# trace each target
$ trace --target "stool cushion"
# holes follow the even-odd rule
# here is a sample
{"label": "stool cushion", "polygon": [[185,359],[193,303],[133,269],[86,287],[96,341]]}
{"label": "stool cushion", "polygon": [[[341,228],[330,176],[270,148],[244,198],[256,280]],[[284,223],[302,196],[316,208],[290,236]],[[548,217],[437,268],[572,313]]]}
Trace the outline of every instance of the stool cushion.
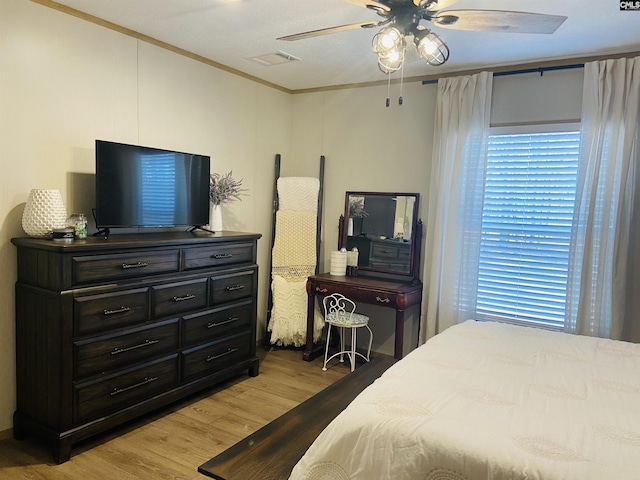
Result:
{"label": "stool cushion", "polygon": [[326,322],[331,324],[335,326],[352,327],[359,327],[367,325],[369,320],[368,316],[356,313],[350,314],[346,312],[329,312],[326,317]]}

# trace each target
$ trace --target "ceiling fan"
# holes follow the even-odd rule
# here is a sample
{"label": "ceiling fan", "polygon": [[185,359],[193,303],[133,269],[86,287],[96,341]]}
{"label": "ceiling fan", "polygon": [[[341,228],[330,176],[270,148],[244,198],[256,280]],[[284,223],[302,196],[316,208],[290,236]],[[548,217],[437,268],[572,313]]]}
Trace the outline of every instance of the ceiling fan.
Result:
{"label": "ceiling fan", "polygon": [[315,30],[279,37],[278,40],[293,41],[361,28],[383,27],[373,38],[372,50],[378,55],[378,66],[387,75],[403,67],[406,37],[413,37],[413,42],[420,56],[431,65],[437,66],[445,63],[449,57],[449,48],[441,38],[427,27],[428,22],[439,27],[455,29],[486,32],[548,34],[553,34],[568,17],[534,13],[497,10],[443,10],[454,4],[459,0],[346,0],[352,3],[372,10],[383,19],[379,21],[360,22]]}

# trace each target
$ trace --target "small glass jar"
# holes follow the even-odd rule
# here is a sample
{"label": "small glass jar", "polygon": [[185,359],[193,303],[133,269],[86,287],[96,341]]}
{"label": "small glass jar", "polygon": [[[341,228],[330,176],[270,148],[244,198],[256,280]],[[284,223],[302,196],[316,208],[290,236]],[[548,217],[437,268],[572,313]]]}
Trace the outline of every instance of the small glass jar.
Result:
{"label": "small glass jar", "polygon": [[80,239],[87,239],[87,221],[86,216],[82,213],[75,213],[68,217],[67,224],[68,226],[74,229],[75,234],[75,238]]}

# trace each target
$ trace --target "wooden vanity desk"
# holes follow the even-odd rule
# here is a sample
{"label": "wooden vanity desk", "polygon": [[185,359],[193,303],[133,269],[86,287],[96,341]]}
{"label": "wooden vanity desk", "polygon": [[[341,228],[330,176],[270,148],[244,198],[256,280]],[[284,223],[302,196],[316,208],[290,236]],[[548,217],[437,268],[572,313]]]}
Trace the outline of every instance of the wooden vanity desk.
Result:
{"label": "wooden vanity desk", "polygon": [[336,276],[326,273],[309,277],[306,286],[308,297],[307,330],[306,344],[303,359],[310,362],[318,353],[314,351],[313,332],[315,303],[318,296],[322,297],[335,293],[340,293],[355,301],[394,309],[396,313],[395,320],[395,335],[394,358],[401,359],[403,355],[403,342],[404,334],[405,310],[414,305],[420,305],[422,297],[422,283],[418,281],[408,283],[391,280],[365,277],[343,276]]}
{"label": "wooden vanity desk", "polygon": [[363,303],[395,309],[395,332],[394,359],[401,359],[403,355],[405,312],[408,307],[421,305],[423,285],[419,278],[421,244],[423,223],[418,217],[419,194],[396,192],[347,192],[345,196],[345,210],[339,221],[338,236],[338,249],[357,250],[357,276],[339,276],[326,273],[308,277],[306,286],[308,302],[306,344],[303,359],[309,362],[325,348],[321,345],[313,345],[313,331],[316,299],[336,293],[342,294],[357,303]]}

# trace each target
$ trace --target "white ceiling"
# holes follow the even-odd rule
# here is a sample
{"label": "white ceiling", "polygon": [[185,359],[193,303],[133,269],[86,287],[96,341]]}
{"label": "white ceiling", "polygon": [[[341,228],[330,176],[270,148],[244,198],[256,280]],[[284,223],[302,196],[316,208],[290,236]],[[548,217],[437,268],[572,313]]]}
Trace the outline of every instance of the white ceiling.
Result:
{"label": "white ceiling", "polygon": [[[360,29],[290,42],[275,39],[282,36],[350,23],[382,20],[375,12],[345,0],[54,0],[58,3],[145,35],[292,91],[304,89],[383,80],[387,78],[377,67],[376,57],[371,51],[371,40],[377,29]],[[507,10],[560,15],[569,17],[552,35],[472,32],[432,27],[448,44],[451,52],[449,61],[441,67],[428,66],[409,46],[404,71],[404,77],[428,76],[467,70],[569,58],[605,55],[640,51],[640,11],[620,11],[620,2],[612,0],[459,0],[451,9]],[[301,59],[296,62],[267,66],[250,59],[281,51]]]}

